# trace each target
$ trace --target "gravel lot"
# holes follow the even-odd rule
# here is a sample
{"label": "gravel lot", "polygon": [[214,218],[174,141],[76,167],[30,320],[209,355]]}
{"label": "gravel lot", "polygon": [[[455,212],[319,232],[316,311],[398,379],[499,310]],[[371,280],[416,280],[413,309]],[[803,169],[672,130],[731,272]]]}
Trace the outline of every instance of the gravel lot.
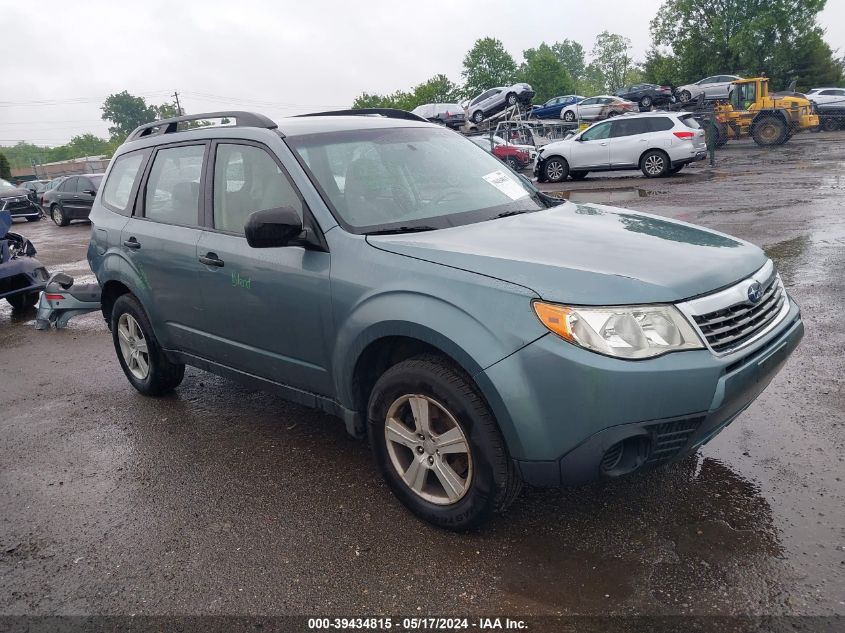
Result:
{"label": "gravel lot", "polygon": [[[158,400],[137,395],[122,374],[101,316],[80,317],[65,331],[36,332],[33,312],[14,317],[4,301],[0,314],[0,615],[51,614],[262,614],[359,615],[398,614],[752,614],[845,615],[845,393],[843,385],[845,274],[845,133],[800,134],[784,146],[769,150],[734,141],[719,153],[715,169],[701,163],[667,179],[645,180],[637,171],[568,184],[573,199],[594,199],[704,225],[742,237],[767,249],[803,311],[807,334],[791,360],[751,408],[698,454],[665,470],[600,484],[562,490],[527,490],[511,510],[477,533],[459,536],[424,526],[403,509],[374,472],[366,444],[347,437],[339,421],[192,368],[175,394]],[[85,257],[90,226],[77,223],[62,229],[45,220],[36,224],[16,223],[14,229],[32,239],[48,269],[90,276]]]}

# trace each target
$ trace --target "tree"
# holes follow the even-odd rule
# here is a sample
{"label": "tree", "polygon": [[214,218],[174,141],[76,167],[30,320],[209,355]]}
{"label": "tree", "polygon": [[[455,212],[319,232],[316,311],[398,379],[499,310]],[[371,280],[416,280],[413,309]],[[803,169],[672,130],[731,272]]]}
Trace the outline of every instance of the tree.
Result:
{"label": "tree", "polygon": [[476,41],[473,47],[467,53],[463,61],[464,92],[471,97],[493,87],[513,84],[517,74],[517,65],[513,58],[505,49],[501,41],[494,38],[487,37]]}
{"label": "tree", "polygon": [[8,160],[4,154],[0,152],[0,177],[7,180],[11,179],[11,168]]}
{"label": "tree", "polygon": [[668,42],[670,54],[675,57],[682,81],[693,81],[709,75],[731,73],[753,76],[765,73],[770,78],[773,89],[782,89],[793,79],[798,79],[800,86],[840,81],[842,77],[842,67],[833,57],[833,53],[823,39],[823,33],[817,23],[817,17],[827,0],[773,0],[769,2],[749,2],[745,0],[665,0],[651,23],[651,35],[656,47]]}
{"label": "tree", "polygon": [[411,92],[397,91],[390,95],[382,95],[363,93],[354,100],[352,108],[396,108],[410,111],[420,105],[428,103],[449,103],[457,101],[460,97],[460,92],[457,86],[453,83],[443,74],[438,74],[413,88]]}
{"label": "tree", "polygon": [[568,72],[574,83],[576,91],[580,90],[578,83],[584,78],[586,67],[586,61],[584,48],[581,44],[573,40],[565,39],[552,45],[552,50]]}
{"label": "tree", "polygon": [[157,113],[156,107],[147,104],[144,98],[131,95],[125,90],[120,93],[109,95],[102,106],[102,119],[114,124],[108,128],[113,139],[118,138],[122,139],[129,135],[133,130],[144,123],[148,123],[156,119]]}
{"label": "tree", "polygon": [[543,42],[537,49],[527,49],[523,54],[525,61],[520,67],[519,76],[520,80],[530,84],[535,92],[535,101],[542,103],[553,97],[570,93],[574,91],[573,82],[567,70],[550,47]]}
{"label": "tree", "polygon": [[591,54],[592,60],[587,74],[592,76],[593,81],[601,80],[605,92],[612,93],[626,85],[629,79],[629,73],[634,69],[633,61],[629,54],[631,44],[629,39],[620,35],[604,31],[597,36]]}

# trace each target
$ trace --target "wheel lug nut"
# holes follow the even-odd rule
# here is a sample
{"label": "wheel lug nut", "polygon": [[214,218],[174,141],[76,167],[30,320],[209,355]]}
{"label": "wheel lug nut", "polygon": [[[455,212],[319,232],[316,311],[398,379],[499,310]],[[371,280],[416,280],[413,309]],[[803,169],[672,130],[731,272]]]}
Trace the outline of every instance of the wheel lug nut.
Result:
{"label": "wheel lug nut", "polygon": [[428,458],[428,462],[429,464],[433,464],[434,462],[434,458],[433,456],[429,456]]}
{"label": "wheel lug nut", "polygon": [[424,451],[423,447],[418,445],[416,449],[418,453],[422,454]]}

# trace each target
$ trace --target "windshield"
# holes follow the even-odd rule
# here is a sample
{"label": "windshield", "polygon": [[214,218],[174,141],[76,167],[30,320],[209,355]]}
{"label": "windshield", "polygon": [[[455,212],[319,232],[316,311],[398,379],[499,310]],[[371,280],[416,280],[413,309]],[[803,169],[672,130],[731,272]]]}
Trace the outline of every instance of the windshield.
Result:
{"label": "windshield", "polygon": [[333,132],[285,138],[296,151],[331,205],[339,222],[352,233],[364,233],[438,229],[492,219],[500,215],[546,208],[536,190],[491,155],[456,133],[436,127],[386,128]]}
{"label": "windshield", "polygon": [[17,188],[16,187],[7,181],[3,179],[0,179],[0,190],[13,189]]}

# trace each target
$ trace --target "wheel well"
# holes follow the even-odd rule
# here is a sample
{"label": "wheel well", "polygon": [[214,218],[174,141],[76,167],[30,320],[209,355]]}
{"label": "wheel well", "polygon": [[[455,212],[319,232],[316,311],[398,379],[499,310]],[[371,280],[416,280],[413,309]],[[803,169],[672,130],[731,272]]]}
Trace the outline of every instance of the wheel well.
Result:
{"label": "wheel well", "polygon": [[376,382],[383,373],[393,366],[407,359],[423,354],[435,354],[444,358],[464,371],[460,364],[447,354],[435,346],[414,338],[401,336],[389,336],[377,340],[370,343],[359,356],[355,366],[353,377],[352,389],[355,400],[354,405],[356,411],[360,411],[365,415],[370,394]]}
{"label": "wheel well", "polygon": [[649,148],[642,153],[639,159],[638,163],[642,169],[642,163],[645,155],[651,152],[658,152],[662,154],[670,165],[671,167],[671,160],[669,157],[667,152],[659,148]]}
{"label": "wheel well", "polygon": [[101,294],[101,310],[106,321],[110,327],[111,319],[111,314],[114,304],[119,297],[130,292],[129,288],[121,282],[112,280],[107,282],[103,287]]}

